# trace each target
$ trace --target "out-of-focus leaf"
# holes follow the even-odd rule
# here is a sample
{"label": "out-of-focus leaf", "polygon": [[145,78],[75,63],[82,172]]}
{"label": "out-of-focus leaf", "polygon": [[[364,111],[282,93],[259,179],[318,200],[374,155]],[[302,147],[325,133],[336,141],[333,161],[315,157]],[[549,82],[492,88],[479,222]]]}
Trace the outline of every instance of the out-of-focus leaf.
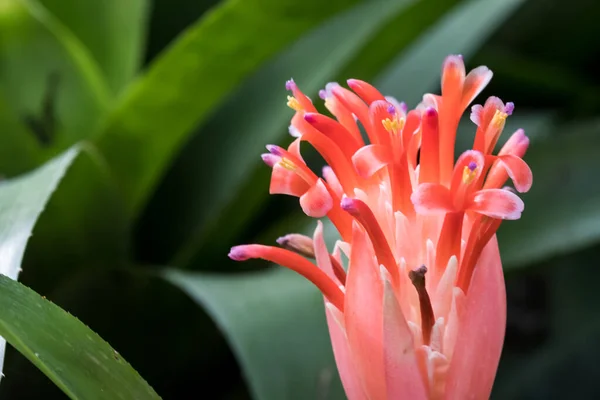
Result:
{"label": "out-of-focus leaf", "polygon": [[[598,267],[600,246],[596,245],[585,250],[554,258],[540,266],[539,273],[547,282],[549,337],[544,343],[535,343],[532,349],[526,347],[521,350],[520,358],[513,356],[510,364],[506,365],[495,385],[494,398],[501,399],[557,399],[572,398],[589,399],[598,398],[600,391],[597,382],[600,375],[596,367],[600,351],[600,320],[598,316],[598,291],[597,284],[600,274]],[[520,318],[522,325],[531,327],[535,322],[536,315],[523,314]],[[509,305],[509,319],[512,312]]]}
{"label": "out-of-focus leaf", "polygon": [[127,84],[138,70],[142,57],[147,16],[149,4],[147,0],[65,0],[39,0],[49,11],[78,37],[87,47],[104,73],[108,84],[115,93]]}
{"label": "out-of-focus leaf", "polygon": [[77,319],[31,290],[5,276],[0,275],[0,334],[13,346],[33,363],[72,399],[161,399],[154,391],[125,360],[102,339]]}
{"label": "out-of-focus leaf", "polygon": [[452,9],[443,19],[420,38],[413,43],[410,48],[389,65],[375,81],[376,85],[384,92],[395,96],[413,106],[420,101],[424,93],[435,88],[440,79],[441,63],[448,54],[461,54],[466,57],[472,55],[485,41],[515,10],[525,0],[471,0]]}
{"label": "out-of-focus leaf", "polygon": [[556,129],[562,133],[549,140],[532,144],[525,158],[533,171],[534,181],[531,191],[522,196],[525,203],[525,209],[521,220],[502,225],[499,234],[500,245],[504,267],[517,267],[555,255],[582,248],[595,242],[600,238],[600,185],[596,184],[597,180],[597,172],[600,168],[600,123],[596,121],[574,125],[565,125]]}
{"label": "out-of-focus leaf", "polygon": [[229,341],[237,357],[255,399],[268,400],[293,399],[344,399],[343,393],[337,373],[325,322],[323,300],[315,288],[291,271],[280,269],[276,269],[248,274],[237,274],[233,276],[189,273],[168,269],[164,274],[166,279],[184,291],[212,316]]}
{"label": "out-of-focus leaf", "polygon": [[[377,32],[380,25],[404,10],[413,1],[405,0],[392,3],[374,1],[362,3],[343,13],[337,15],[306,35],[244,83],[192,140],[165,181],[149,213],[159,219],[160,228],[151,231],[166,233],[153,239],[165,254],[158,257],[167,260],[175,254],[173,265],[188,265],[197,254],[201,243],[210,248],[211,244],[204,241],[226,243],[232,240],[263,200],[269,172],[260,159],[265,144],[276,142],[288,137],[287,126],[293,113],[285,104],[285,82],[292,75],[303,91],[313,95],[329,80],[333,79],[352,57],[361,50]],[[173,210],[167,215],[156,212],[158,207]],[[233,111],[237,117],[229,118]],[[254,179],[258,175],[261,179]]]}
{"label": "out-of-focus leaf", "polygon": [[364,80],[371,80],[380,73],[382,69],[395,59],[404,51],[422,34],[435,24],[455,6],[463,0],[430,0],[414,2],[401,13],[382,25],[378,33],[367,46],[346,65],[344,69],[339,75],[340,79],[356,78]]}
{"label": "out-of-focus leaf", "polygon": [[23,262],[23,282],[42,293],[46,293],[62,278],[79,268],[115,268],[123,265],[127,259],[129,247],[130,221],[126,214],[122,199],[103,157],[91,144],[80,144],[80,153],[67,172],[37,223],[35,233],[31,240]]}
{"label": "out-of-focus leaf", "polygon": [[58,21],[37,2],[29,0],[3,0],[0,9],[0,66],[0,91],[4,99],[10,99],[10,106],[22,121],[27,124],[43,147],[52,146],[53,152],[67,147],[90,134],[100,114],[104,112],[108,105],[109,93],[99,69],[83,45]]}
{"label": "out-of-focus leaf", "polygon": [[192,25],[200,16],[219,2],[219,0],[152,0],[152,11],[149,20],[147,44],[146,57],[147,62],[153,59],[162,51],[176,38],[178,34]]}
{"label": "out-of-focus leaf", "polygon": [[331,15],[351,5],[355,0],[337,0],[325,2],[314,0],[299,2],[292,0],[228,0],[207,13],[152,64],[148,72],[132,84],[97,135],[98,144],[118,178],[125,194],[128,208],[135,214],[145,203],[149,193],[173,156],[197,124],[204,120],[210,112],[239,82],[256,69],[267,59],[305,31]]}
{"label": "out-of-focus leaf", "polygon": [[9,177],[25,172],[29,170],[40,163],[42,159],[41,149],[35,138],[34,134],[19,120],[6,99],[0,96],[0,176]]}
{"label": "out-of-focus leaf", "polygon": [[513,373],[500,382],[495,389],[493,399],[538,400],[554,400],[570,398],[587,399],[594,399],[600,397],[600,387],[597,383],[600,378],[597,367],[597,361],[600,354],[600,320],[592,320],[586,328],[573,330],[566,336],[541,348],[534,354],[529,356],[514,367]]}
{"label": "out-of-focus leaf", "polygon": [[[0,275],[4,275],[16,280],[21,268],[21,263],[26,244],[36,221],[52,193],[77,154],[79,150],[75,148],[70,150],[32,173],[10,180],[0,182],[0,258],[3,262],[0,266]],[[0,374],[4,358],[5,341],[0,338]]]}

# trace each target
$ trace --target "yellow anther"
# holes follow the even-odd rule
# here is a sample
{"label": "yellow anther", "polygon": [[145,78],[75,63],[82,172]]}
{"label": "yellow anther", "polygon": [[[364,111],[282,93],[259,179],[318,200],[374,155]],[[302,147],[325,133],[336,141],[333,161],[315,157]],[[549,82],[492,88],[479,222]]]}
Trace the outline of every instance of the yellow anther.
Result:
{"label": "yellow anther", "polygon": [[395,118],[392,120],[389,118],[387,118],[381,121],[384,128],[385,129],[390,133],[394,134],[398,134],[403,129],[405,122],[404,118]]}
{"label": "yellow anther", "polygon": [[287,96],[287,101],[288,99],[287,106],[289,107],[296,111],[302,111],[303,109],[301,105],[297,99],[295,97],[291,96]]}
{"label": "yellow anther", "polygon": [[496,110],[491,123],[497,128],[502,128],[504,125],[505,121],[508,116],[508,114],[503,112],[499,110]]}
{"label": "yellow anther", "polygon": [[463,174],[462,179],[463,183],[468,185],[472,183],[475,179],[477,175],[477,168],[473,169],[472,170],[469,166],[465,166],[463,170]]}
{"label": "yellow anther", "polygon": [[280,165],[286,169],[292,171],[296,170],[296,167],[294,163],[290,160],[284,157],[283,156],[279,162]]}

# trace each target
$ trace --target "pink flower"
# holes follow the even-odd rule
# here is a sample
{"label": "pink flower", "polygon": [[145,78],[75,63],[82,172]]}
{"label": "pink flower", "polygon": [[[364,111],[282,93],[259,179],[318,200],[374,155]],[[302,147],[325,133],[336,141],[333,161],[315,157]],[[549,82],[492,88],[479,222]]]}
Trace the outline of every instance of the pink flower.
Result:
{"label": "pink flower", "polygon": [[[322,225],[319,221],[313,239],[293,233],[278,240],[283,248],[258,245],[233,246],[229,257],[238,260],[260,257],[297,271],[316,285],[323,294],[332,344],[340,376],[349,399],[487,399],[490,395],[503,344],[506,318],[505,286],[495,233],[503,219],[519,219],[525,205],[513,191],[502,186],[510,178],[519,193],[530,189],[533,175],[522,157],[530,143],[522,130],[516,131],[496,156],[492,153],[514,105],[490,96],[484,106],[472,106],[471,120],[478,126],[473,146],[454,162],[456,131],[462,113],[492,78],[492,71],[481,66],[466,74],[461,56],[448,56],[443,65],[442,96],[427,94],[415,110],[408,111],[406,105],[384,95],[364,81],[348,80],[351,91],[331,82],[320,94],[334,119],[320,114],[292,80],[287,83],[289,106],[296,111],[289,131],[298,138],[286,149],[270,145],[263,159],[272,169],[270,192],[297,196],[306,215],[317,218],[328,216],[341,236],[330,255],[324,241]],[[299,152],[300,141],[308,141],[328,162],[320,177],[307,167]],[[364,127],[370,143],[365,145],[357,121]],[[346,273],[342,252],[349,260]],[[306,258],[316,258],[316,266]]]}

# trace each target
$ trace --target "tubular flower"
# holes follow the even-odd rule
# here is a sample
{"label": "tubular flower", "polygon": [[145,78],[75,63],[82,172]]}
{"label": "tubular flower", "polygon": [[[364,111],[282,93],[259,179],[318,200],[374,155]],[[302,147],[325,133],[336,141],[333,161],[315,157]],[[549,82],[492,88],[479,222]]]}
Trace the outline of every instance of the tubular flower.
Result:
{"label": "tubular flower", "polygon": [[[493,72],[481,66],[466,74],[461,56],[448,56],[443,65],[440,95],[426,94],[416,109],[408,111],[406,105],[384,95],[364,81],[348,80],[349,90],[331,82],[319,93],[334,118],[320,114],[292,80],[285,87],[292,92],[287,103],[295,111],[289,131],[297,139],[286,149],[271,144],[262,159],[272,168],[270,192],[298,196],[302,210],[310,217],[328,217],[341,235],[330,254],[327,249],[320,220],[312,238],[293,233],[277,240],[281,247],[246,245],[233,247],[229,256],[237,261],[260,257],[296,271],[314,283],[324,295],[326,315],[336,362],[347,395],[351,400],[416,399],[488,399],[503,346],[506,318],[505,286],[495,233],[503,219],[518,219],[525,206],[513,189],[502,187],[510,177],[517,192],[526,192],[532,185],[532,172],[522,158],[530,142],[521,129],[515,132],[497,154],[492,154],[514,105],[493,97],[471,109],[471,119],[477,127],[473,147],[454,160],[456,132],[461,115],[490,80]],[[306,166],[299,151],[301,141],[309,142],[328,163],[319,176]],[[364,142],[358,123],[365,129],[369,144]]]}

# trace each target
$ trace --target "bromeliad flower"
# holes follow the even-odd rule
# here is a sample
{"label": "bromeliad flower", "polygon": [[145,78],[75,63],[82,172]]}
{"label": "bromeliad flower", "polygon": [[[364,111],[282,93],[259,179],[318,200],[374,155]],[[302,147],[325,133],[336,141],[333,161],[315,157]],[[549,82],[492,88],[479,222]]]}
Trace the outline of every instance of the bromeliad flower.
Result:
{"label": "bromeliad flower", "polygon": [[[530,142],[522,130],[517,130],[496,155],[492,154],[514,105],[491,96],[484,105],[472,106],[471,120],[477,125],[474,145],[454,162],[456,131],[462,113],[492,78],[492,71],[481,66],[466,74],[461,56],[449,56],[443,64],[441,96],[427,94],[415,110],[408,111],[406,105],[383,95],[365,81],[348,80],[351,91],[331,82],[319,95],[335,119],[318,113],[310,100],[290,80],[285,87],[292,92],[287,104],[296,111],[289,132],[298,138],[286,149],[271,144],[262,159],[272,168],[270,192],[297,196],[304,212],[314,218],[328,217],[341,235],[330,255],[324,241],[321,221],[312,238],[293,233],[277,240],[282,247],[247,245],[233,247],[229,255],[234,261],[260,257],[297,271],[316,285],[324,295],[327,319],[336,362],[347,396],[351,399],[488,399],[502,350],[506,318],[505,286],[495,233],[503,219],[518,219],[525,206],[512,189],[502,187],[510,177],[518,193],[530,189],[533,175],[522,158]],[[309,142],[328,162],[320,177],[307,167],[299,151],[301,141]],[[357,120],[367,133],[369,144],[365,144]],[[342,253],[349,259],[347,269]],[[306,258],[316,258],[316,266]]]}

